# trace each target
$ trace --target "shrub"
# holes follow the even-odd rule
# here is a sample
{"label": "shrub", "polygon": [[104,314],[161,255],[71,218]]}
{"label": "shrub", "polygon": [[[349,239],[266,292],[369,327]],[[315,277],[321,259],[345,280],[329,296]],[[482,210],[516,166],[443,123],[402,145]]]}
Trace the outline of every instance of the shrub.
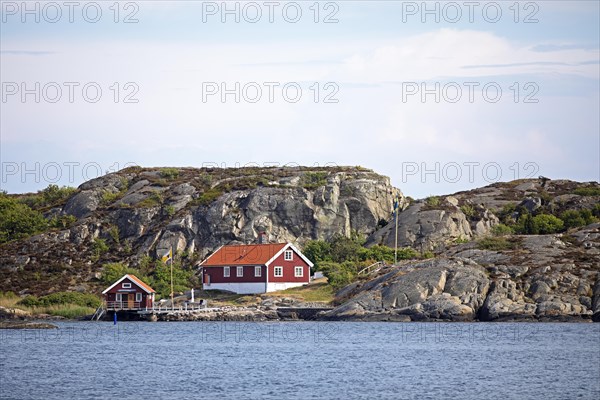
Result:
{"label": "shrub", "polygon": [[331,252],[331,245],[323,240],[311,240],[306,243],[303,249],[303,252],[306,257],[314,263],[314,269],[318,271],[322,262],[327,262],[332,261]]}
{"label": "shrub", "polygon": [[597,218],[593,215],[592,211],[587,209],[576,211],[578,210],[568,210],[564,212],[560,215],[561,220],[563,220],[565,228],[570,228],[584,226],[592,223],[597,221]]}
{"label": "shrub", "polygon": [[328,172],[307,172],[302,175],[301,181],[302,185],[306,189],[314,189],[323,186],[327,185],[327,179]]}
{"label": "shrub", "polygon": [[162,205],[162,204],[164,200],[162,193],[156,190],[154,190],[148,197],[138,203],[137,202],[137,207],[146,208],[150,208]]}
{"label": "shrub", "polygon": [[97,296],[88,293],[70,292],[59,292],[40,297],[32,296],[27,296],[17,304],[29,307],[44,307],[56,305],[63,305],[70,304],[85,307],[97,308],[101,304],[101,300]]}
{"label": "shrub", "polygon": [[357,277],[357,269],[352,263],[348,262],[343,263],[329,262],[323,262],[321,265],[321,270],[328,280],[328,283],[336,290],[341,288],[353,282]]}
{"label": "shrub", "polygon": [[559,232],[563,230],[564,224],[562,220],[558,218],[553,215],[547,214],[540,214],[533,217],[534,229],[534,234],[549,234]]}
{"label": "shrub", "polygon": [[436,207],[440,205],[441,201],[439,197],[437,196],[430,196],[425,199],[425,202],[428,206],[432,207]]}
{"label": "shrub", "polygon": [[169,180],[173,180],[179,177],[179,170],[176,168],[162,168],[159,173],[161,177],[166,179]]}
{"label": "shrub", "polygon": [[48,228],[48,223],[41,213],[33,210],[28,206],[16,201],[8,196],[4,193],[0,192],[0,243],[4,243],[10,241],[23,238],[38,233],[42,232]]}
{"label": "shrub", "polygon": [[494,236],[503,236],[513,234],[514,232],[513,228],[502,223],[500,223],[492,227],[491,231]]}
{"label": "shrub", "polygon": [[596,186],[591,186],[589,187],[581,187],[574,190],[574,194],[580,195],[581,196],[600,196],[600,187]]}
{"label": "shrub", "polygon": [[41,196],[43,200],[44,205],[47,206],[63,202],[65,200],[77,191],[75,188],[66,186],[60,187],[57,185],[52,184],[38,193],[42,195]]}
{"label": "shrub", "polygon": [[173,216],[175,213],[175,207],[171,205],[169,205],[165,207],[164,210],[168,217],[169,216]]}
{"label": "shrub", "polygon": [[467,218],[468,219],[473,219],[476,215],[476,211],[474,207],[470,204],[465,204],[460,207],[460,209]]}
{"label": "shrub", "polygon": [[128,267],[127,265],[117,262],[119,263],[108,263],[104,264],[101,276],[101,280],[105,285],[109,285],[120,279],[123,275],[128,274],[134,274],[139,278],[143,280],[145,279],[144,275],[140,273],[138,269]]}
{"label": "shrub", "polygon": [[109,246],[106,243],[104,239],[103,239],[98,238],[93,241],[91,248],[92,246],[92,251],[93,257],[96,261],[100,256],[105,253],[109,250]]}
{"label": "shrub", "polygon": [[223,194],[223,190],[216,187],[214,188],[209,189],[200,195],[195,201],[198,205],[202,205],[205,206],[209,205]]}
{"label": "shrub", "polygon": [[115,244],[119,244],[120,242],[120,235],[118,226],[114,225],[109,228],[108,232],[111,238]]}
{"label": "shrub", "polygon": [[74,224],[77,220],[76,216],[70,215],[63,215],[59,216],[56,216],[50,219],[49,224],[50,227],[53,228],[64,229],[68,228]]}

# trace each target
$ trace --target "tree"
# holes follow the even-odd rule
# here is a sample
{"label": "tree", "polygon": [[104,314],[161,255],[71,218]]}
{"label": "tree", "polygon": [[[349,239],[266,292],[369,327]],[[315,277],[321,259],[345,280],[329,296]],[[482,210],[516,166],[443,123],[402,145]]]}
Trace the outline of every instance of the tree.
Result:
{"label": "tree", "polygon": [[28,206],[18,202],[8,196],[4,193],[0,192],[0,243],[4,243],[10,241],[26,237],[43,231],[47,229],[48,223],[41,213],[33,210]]}
{"label": "tree", "polygon": [[322,262],[328,261],[332,261],[331,256],[331,245],[323,240],[311,240],[306,243],[303,250],[303,254],[310,260],[314,263],[314,269],[317,270],[319,269]]}

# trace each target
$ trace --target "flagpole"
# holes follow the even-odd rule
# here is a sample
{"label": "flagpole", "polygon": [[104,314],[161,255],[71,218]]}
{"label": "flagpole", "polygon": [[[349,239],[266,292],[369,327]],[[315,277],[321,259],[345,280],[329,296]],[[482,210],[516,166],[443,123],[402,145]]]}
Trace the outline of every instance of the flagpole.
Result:
{"label": "flagpole", "polygon": [[174,299],[173,280],[173,257],[172,248],[171,246],[170,252],[171,270],[170,268],[171,284],[171,300],[173,311],[174,309]]}
{"label": "flagpole", "polygon": [[396,209],[395,214],[395,247],[394,260],[394,264],[398,263],[397,262],[397,258],[398,242],[398,213]]}
{"label": "flagpole", "polygon": [[399,204],[399,200],[397,196],[394,202],[394,208],[395,228],[395,233],[394,260],[394,264],[398,263],[397,262],[397,258],[398,238],[398,218]]}

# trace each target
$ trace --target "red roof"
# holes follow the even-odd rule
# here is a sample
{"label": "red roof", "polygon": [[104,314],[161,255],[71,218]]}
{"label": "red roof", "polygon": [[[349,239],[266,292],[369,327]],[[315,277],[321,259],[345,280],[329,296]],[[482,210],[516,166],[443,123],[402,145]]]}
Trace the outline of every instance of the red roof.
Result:
{"label": "red roof", "polygon": [[129,278],[133,281],[139,286],[145,289],[149,292],[155,292],[155,290],[153,289],[148,285],[134,275],[132,274],[128,274]]}
{"label": "red roof", "polygon": [[276,244],[263,244],[241,245],[227,245],[220,248],[207,258],[201,265],[208,266],[264,265],[287,245],[287,243],[278,243]]}

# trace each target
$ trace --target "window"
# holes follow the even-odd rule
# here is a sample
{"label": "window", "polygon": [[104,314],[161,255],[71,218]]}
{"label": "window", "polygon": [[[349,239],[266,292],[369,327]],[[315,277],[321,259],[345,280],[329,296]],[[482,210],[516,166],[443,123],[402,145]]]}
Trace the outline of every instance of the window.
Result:
{"label": "window", "polygon": [[303,267],[301,266],[296,266],[294,270],[294,276],[297,277],[303,277]]}
{"label": "window", "polygon": [[289,261],[293,260],[293,251],[291,250],[286,250],[284,253],[284,260]]}
{"label": "window", "polygon": [[239,277],[243,277],[243,266],[238,266],[236,272],[236,276]]}
{"label": "window", "polygon": [[122,286],[123,289],[126,289],[131,288],[131,283],[123,283]]}
{"label": "window", "polygon": [[283,275],[283,267],[279,266],[275,266],[274,269],[274,276],[277,277],[282,277]]}
{"label": "window", "polygon": [[261,266],[255,266],[255,271],[254,273],[255,277],[261,277],[262,271],[262,270]]}
{"label": "window", "polygon": [[121,293],[117,293],[115,299],[117,302],[121,302],[122,300],[122,295]]}
{"label": "window", "polygon": [[135,301],[137,302],[141,302],[142,300],[142,293],[138,293],[140,292],[136,293],[136,297]]}
{"label": "window", "polygon": [[226,277],[230,277],[230,268],[231,267],[227,266],[225,268],[224,266],[223,276]]}

